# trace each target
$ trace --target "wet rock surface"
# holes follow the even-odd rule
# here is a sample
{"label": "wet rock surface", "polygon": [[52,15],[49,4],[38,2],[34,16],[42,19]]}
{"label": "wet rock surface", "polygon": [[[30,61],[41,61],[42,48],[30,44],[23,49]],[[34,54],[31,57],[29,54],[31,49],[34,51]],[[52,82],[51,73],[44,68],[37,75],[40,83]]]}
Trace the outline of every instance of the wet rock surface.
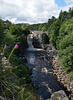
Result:
{"label": "wet rock surface", "polygon": [[44,34],[43,31],[34,31],[32,32],[33,38],[33,42],[32,43],[35,48],[44,48],[44,44],[49,44],[49,38],[46,32]]}
{"label": "wet rock surface", "polygon": [[29,46],[24,53],[25,58],[27,59],[27,63],[25,63],[28,67],[28,68],[32,70],[32,73],[31,78],[33,83],[36,88],[35,94],[36,93],[40,96],[40,100],[47,100],[52,94],[53,93],[57,91],[62,90],[63,88],[59,83],[57,80],[55,75],[53,75],[53,68],[50,62],[53,56],[54,50],[52,54],[48,52],[44,51],[44,49],[33,48],[35,47],[32,45],[33,39],[33,35],[29,35],[28,39],[27,37],[28,46]]}
{"label": "wet rock surface", "polygon": [[59,90],[61,91],[55,92],[51,95],[51,99],[49,100],[69,100],[64,91],[63,90]]}
{"label": "wet rock surface", "polygon": [[36,88],[35,94],[36,92],[41,98],[41,100],[45,100],[51,96],[53,92],[58,91],[63,89],[61,85],[60,85],[58,81],[57,83],[57,80],[55,76],[54,74],[53,76],[53,68],[50,62],[45,59],[42,59],[41,56],[42,54],[44,57],[45,53],[46,52],[38,51],[39,52],[36,51],[32,52],[34,51],[29,51],[29,53],[26,52],[25,54],[27,55],[25,55],[27,59],[28,64],[27,62],[26,66],[27,65],[29,69],[32,69],[32,76],[31,74],[32,81],[34,85]]}
{"label": "wet rock surface", "polygon": [[70,96],[71,100],[73,100],[73,80],[70,79],[69,76],[65,71],[62,66],[61,62],[59,60],[58,56],[53,56],[52,63],[53,68],[54,66],[53,74],[56,75],[57,79],[62,86],[70,93]]}
{"label": "wet rock surface", "polygon": [[0,100],[6,100],[1,96],[0,96]]}

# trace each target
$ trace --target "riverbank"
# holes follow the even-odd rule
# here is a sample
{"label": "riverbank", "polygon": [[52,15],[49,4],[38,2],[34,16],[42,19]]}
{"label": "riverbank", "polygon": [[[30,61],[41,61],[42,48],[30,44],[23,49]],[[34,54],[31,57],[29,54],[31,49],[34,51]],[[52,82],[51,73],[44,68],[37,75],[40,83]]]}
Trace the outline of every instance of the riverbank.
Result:
{"label": "riverbank", "polygon": [[12,63],[10,63],[7,59],[7,58],[0,54],[0,100],[19,100],[24,99],[22,100],[30,98],[28,99],[32,100],[37,100],[37,99],[39,100],[39,96],[38,96],[34,93],[35,89],[34,90],[33,85],[30,78],[30,72],[27,66],[24,65],[24,58],[19,59],[15,56],[13,56]]}
{"label": "riverbank", "polygon": [[70,79],[69,75],[64,69],[62,66],[62,65],[58,57],[59,56],[53,56],[52,63],[53,68],[54,66],[53,74],[56,75],[57,79],[59,82],[66,90],[67,91],[70,93],[71,99],[72,100],[73,100],[73,80]]}
{"label": "riverbank", "polygon": [[47,55],[45,55],[45,60],[46,58],[49,62],[50,59],[52,65],[54,69],[53,71],[53,75],[56,75],[57,81],[64,87],[67,92],[68,94],[69,92],[69,98],[70,96],[71,100],[73,100],[73,80],[71,79],[70,79],[69,75],[64,69],[62,66],[62,64],[59,59],[57,55],[58,51],[52,46],[52,44],[47,45],[49,46],[45,46],[43,47],[47,49],[45,49],[47,53]]}

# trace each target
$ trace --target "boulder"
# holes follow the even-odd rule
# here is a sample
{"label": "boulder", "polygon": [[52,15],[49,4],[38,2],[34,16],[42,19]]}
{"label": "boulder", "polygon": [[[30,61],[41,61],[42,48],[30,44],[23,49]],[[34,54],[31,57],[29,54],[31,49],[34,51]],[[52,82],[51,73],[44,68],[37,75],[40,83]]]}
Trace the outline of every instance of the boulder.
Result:
{"label": "boulder", "polygon": [[1,96],[0,96],[0,100],[6,100]]}
{"label": "boulder", "polygon": [[51,99],[49,100],[69,100],[64,91],[62,90],[55,92],[51,95]]}
{"label": "boulder", "polygon": [[41,44],[38,38],[37,37],[33,37],[33,42],[32,43],[35,49],[36,48],[41,48]]}

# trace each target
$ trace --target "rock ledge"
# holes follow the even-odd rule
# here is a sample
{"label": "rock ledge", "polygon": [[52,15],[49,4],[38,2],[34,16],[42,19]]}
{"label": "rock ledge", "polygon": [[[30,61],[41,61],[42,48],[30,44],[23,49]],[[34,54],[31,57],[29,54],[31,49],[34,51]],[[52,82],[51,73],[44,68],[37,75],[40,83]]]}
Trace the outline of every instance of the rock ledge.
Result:
{"label": "rock ledge", "polygon": [[71,94],[71,100],[73,100],[73,80],[70,79],[68,75],[62,67],[62,65],[60,61],[59,60],[58,56],[53,56],[52,63],[53,68],[54,66],[53,74],[56,75],[57,79],[62,86]]}

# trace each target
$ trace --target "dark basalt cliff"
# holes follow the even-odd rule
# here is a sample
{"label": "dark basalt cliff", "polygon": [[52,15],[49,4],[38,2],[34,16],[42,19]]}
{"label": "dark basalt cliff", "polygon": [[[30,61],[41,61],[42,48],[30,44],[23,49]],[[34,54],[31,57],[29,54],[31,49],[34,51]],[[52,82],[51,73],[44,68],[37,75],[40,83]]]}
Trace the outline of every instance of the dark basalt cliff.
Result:
{"label": "dark basalt cliff", "polygon": [[47,34],[40,31],[35,31],[31,34],[33,34],[33,44],[35,48],[43,48],[44,50],[44,45],[47,44],[49,44],[49,38]]}

